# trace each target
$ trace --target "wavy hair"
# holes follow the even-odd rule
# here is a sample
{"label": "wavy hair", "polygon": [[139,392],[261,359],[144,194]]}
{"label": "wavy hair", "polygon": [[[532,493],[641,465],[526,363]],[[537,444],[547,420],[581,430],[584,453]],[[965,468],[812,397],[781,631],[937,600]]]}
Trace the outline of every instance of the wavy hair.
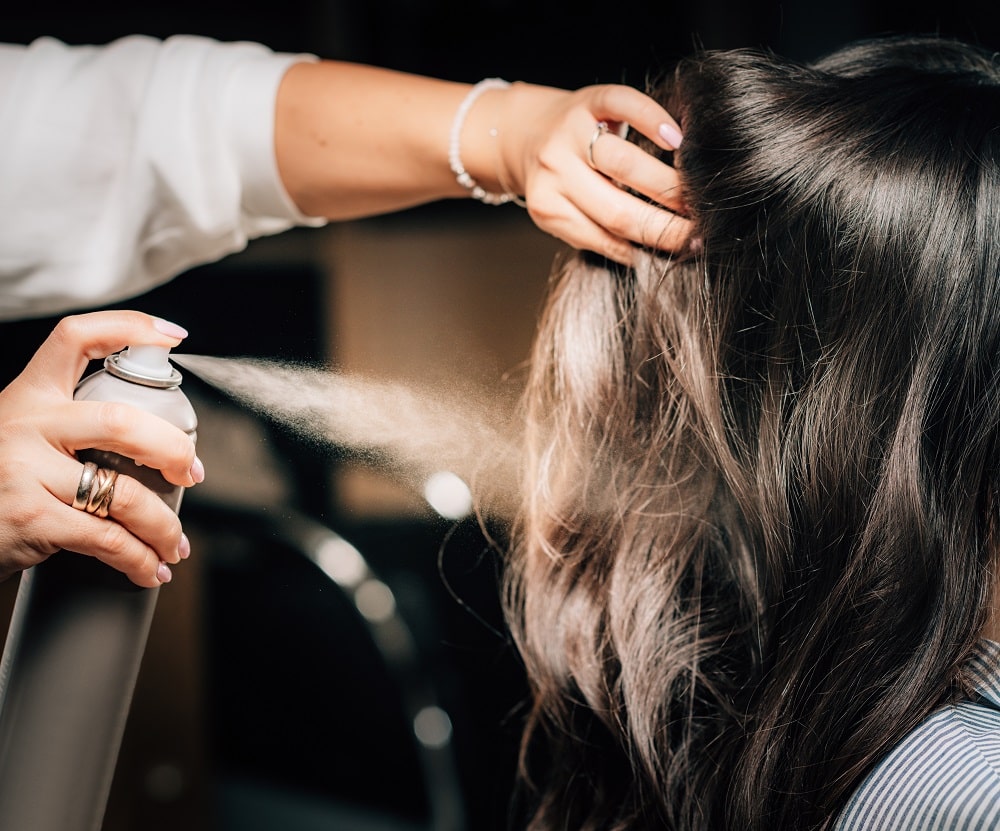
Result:
{"label": "wavy hair", "polygon": [[523,510],[516,524],[505,597],[512,628],[534,696],[521,752],[531,831],[827,828],[872,766],[934,709],[963,692],[961,668],[987,619],[995,558],[1000,414],[1000,71],[992,55],[947,39],[914,37],[862,41],[810,66],[758,51],[707,52],[684,60],[650,90],[679,120],[686,138],[671,160],[680,172],[697,244],[671,260],[650,253],[638,267],[625,270],[591,255],[571,254],[556,268],[537,336],[525,401],[529,447]]}

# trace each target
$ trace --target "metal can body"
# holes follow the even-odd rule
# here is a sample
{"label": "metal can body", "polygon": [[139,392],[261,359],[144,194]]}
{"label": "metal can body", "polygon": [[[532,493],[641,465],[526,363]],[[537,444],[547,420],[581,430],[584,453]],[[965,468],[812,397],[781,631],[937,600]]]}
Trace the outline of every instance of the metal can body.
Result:
{"label": "metal can body", "polygon": [[[105,369],[92,374],[80,382],[73,397],[78,400],[123,402],[156,415],[176,426],[196,439],[197,418],[191,403],[178,385],[164,388],[146,386],[118,377]],[[107,451],[89,450],[79,453],[80,461],[93,461],[101,467],[111,468],[135,478],[148,488],[159,495],[167,505],[178,512],[183,494],[183,488],[168,483],[156,470],[137,465],[133,460]]]}
{"label": "metal can body", "polygon": [[[30,829],[34,831],[100,831],[125,725],[159,590],[138,588],[121,573],[91,557],[60,551],[22,575],[0,668],[0,829]],[[194,409],[179,387],[179,372],[173,385],[148,386],[116,375],[107,367],[87,377],[77,386],[76,399],[124,402],[160,416],[195,438],[197,421]],[[177,511],[184,490],[167,482],[158,472],[114,453],[93,450],[79,453],[81,461],[90,460],[138,479]]]}

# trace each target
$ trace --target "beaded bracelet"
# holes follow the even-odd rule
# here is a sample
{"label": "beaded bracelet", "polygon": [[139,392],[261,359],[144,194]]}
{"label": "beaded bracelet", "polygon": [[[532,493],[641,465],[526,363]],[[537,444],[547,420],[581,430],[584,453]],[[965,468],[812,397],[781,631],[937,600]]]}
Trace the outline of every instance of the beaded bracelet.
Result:
{"label": "beaded bracelet", "polygon": [[460,160],[460,136],[467,115],[473,104],[482,93],[492,89],[507,89],[511,83],[499,78],[486,78],[474,85],[457,110],[451,127],[448,158],[451,171],[455,174],[457,182],[469,191],[472,198],[490,205],[501,205],[512,201],[521,204],[521,200],[512,192],[494,193],[485,190],[468,172]]}

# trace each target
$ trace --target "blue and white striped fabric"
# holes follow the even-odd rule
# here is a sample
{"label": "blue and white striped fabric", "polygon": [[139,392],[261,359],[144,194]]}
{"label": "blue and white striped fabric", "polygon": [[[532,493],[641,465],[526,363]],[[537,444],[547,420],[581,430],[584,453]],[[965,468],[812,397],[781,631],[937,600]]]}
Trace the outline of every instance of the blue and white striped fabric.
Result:
{"label": "blue and white striped fabric", "polygon": [[835,824],[834,831],[966,831],[1000,829],[1000,643],[984,640],[967,666],[967,673],[975,688],[976,697],[943,708],[933,714],[905,738],[869,775],[854,794]]}

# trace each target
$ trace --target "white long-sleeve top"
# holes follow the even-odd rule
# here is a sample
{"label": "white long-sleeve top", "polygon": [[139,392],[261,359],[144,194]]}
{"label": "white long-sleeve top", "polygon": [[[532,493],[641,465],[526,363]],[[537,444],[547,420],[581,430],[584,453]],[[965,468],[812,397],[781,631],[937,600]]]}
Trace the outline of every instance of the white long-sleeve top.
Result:
{"label": "white long-sleeve top", "polygon": [[45,316],[122,300],[139,294],[195,265],[211,262],[245,247],[249,239],[323,221],[301,215],[280,182],[274,154],[274,111],[278,84],[290,64],[313,56],[276,53],[254,43],[224,43],[196,36],[175,36],[162,41],[142,36],[130,36],[103,46],[70,46],[46,37],[26,46],[0,45],[0,319]]}

